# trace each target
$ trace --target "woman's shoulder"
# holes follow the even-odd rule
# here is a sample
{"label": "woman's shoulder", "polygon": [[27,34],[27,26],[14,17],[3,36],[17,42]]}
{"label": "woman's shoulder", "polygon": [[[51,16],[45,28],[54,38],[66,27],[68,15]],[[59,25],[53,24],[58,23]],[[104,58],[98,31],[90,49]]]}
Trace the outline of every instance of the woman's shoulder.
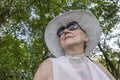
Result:
{"label": "woman's shoulder", "polygon": [[34,79],[35,80],[46,80],[49,75],[52,71],[52,63],[50,59],[47,59],[43,61],[39,66],[35,74]]}
{"label": "woman's shoulder", "polygon": [[107,76],[111,79],[109,80],[115,80],[115,79],[111,73],[101,64],[99,62],[95,61],[92,60],[94,64],[95,63]]}

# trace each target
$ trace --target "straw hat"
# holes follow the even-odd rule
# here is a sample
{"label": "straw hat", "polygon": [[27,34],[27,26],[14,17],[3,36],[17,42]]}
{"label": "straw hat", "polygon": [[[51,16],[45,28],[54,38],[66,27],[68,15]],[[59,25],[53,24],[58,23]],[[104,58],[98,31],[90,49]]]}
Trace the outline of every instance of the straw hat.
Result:
{"label": "straw hat", "polygon": [[59,37],[57,36],[57,32],[58,28],[60,28],[62,26],[66,26],[69,22],[76,21],[77,21],[83,30],[85,30],[86,33],[89,39],[88,44],[87,42],[87,46],[85,50],[85,55],[86,55],[90,54],[98,43],[100,36],[101,28],[98,21],[94,15],[89,11],[88,10],[84,10],[78,9],[80,10],[74,10],[64,13],[61,15],[59,15],[50,21],[47,26],[45,32],[45,38],[46,44],[51,53],[56,57],[59,57],[65,55],[64,51],[63,50],[60,45]]}

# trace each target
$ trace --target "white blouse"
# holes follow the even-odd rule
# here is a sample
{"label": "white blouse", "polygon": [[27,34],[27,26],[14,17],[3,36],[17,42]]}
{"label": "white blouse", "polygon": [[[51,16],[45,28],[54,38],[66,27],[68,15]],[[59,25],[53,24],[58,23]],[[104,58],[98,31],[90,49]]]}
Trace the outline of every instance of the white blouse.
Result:
{"label": "white blouse", "polygon": [[75,56],[65,55],[67,56],[63,56],[58,58],[51,58],[50,60],[52,61],[53,75],[53,79],[56,80],[110,80],[108,77],[101,69],[85,56],[83,55]]}

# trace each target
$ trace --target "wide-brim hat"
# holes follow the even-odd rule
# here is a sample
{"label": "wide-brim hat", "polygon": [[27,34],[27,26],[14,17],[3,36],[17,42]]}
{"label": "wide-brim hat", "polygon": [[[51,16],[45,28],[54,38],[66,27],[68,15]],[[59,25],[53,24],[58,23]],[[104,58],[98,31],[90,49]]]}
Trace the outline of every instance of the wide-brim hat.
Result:
{"label": "wide-brim hat", "polygon": [[84,54],[85,52],[85,56],[86,55],[90,54],[98,43],[100,36],[101,28],[99,23],[95,16],[89,11],[88,10],[84,10],[78,9],[80,10],[74,10],[64,13],[60,15],[59,15],[50,21],[47,26],[45,32],[45,41],[47,46],[50,51],[55,57],[59,57],[65,55],[65,53],[61,47],[59,39],[58,35],[57,37],[57,32],[58,28],[60,28],[62,26],[66,26],[69,22],[76,21],[78,22],[81,27],[86,33],[88,37],[89,41],[88,41]]}

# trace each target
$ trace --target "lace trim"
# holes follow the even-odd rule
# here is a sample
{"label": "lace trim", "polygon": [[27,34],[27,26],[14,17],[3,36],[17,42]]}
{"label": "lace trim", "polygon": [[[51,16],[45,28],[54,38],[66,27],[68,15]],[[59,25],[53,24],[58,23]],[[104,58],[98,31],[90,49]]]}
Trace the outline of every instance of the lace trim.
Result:
{"label": "lace trim", "polygon": [[79,55],[65,55],[66,58],[71,62],[79,63],[84,62],[88,61],[87,60],[86,58],[88,58],[83,54]]}

